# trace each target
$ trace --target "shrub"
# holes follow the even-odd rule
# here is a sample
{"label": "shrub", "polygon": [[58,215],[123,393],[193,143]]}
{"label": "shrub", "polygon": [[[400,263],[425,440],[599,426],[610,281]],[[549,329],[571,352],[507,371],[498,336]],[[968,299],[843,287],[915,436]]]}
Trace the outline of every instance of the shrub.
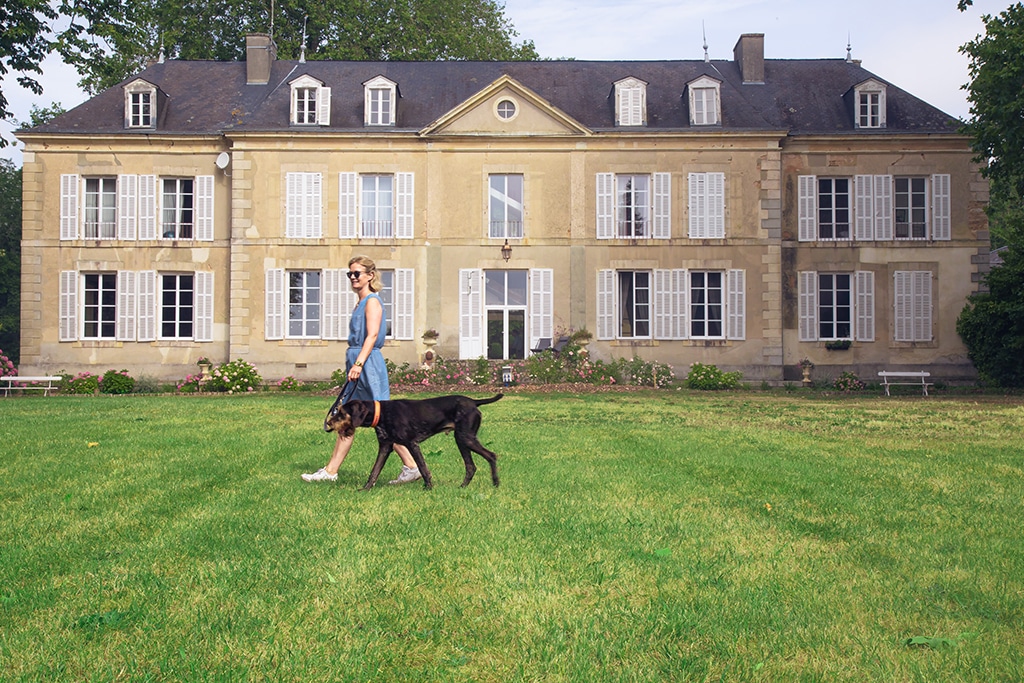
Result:
{"label": "shrub", "polygon": [[834,381],[832,387],[836,390],[847,392],[863,390],[866,385],[863,381],[858,378],[857,375],[849,371],[843,371]]}
{"label": "shrub", "polygon": [[0,349],[0,376],[16,376],[18,373],[17,369],[14,364],[4,353],[2,349]]}
{"label": "shrub", "polygon": [[150,394],[161,393],[163,390],[163,386],[159,379],[146,375],[141,375],[135,381],[134,392],[138,394]]}
{"label": "shrub", "polygon": [[194,393],[199,392],[202,378],[202,374],[195,374],[193,375],[187,375],[185,379],[177,383],[176,388],[179,393]]}
{"label": "shrub", "polygon": [[278,389],[282,391],[300,391],[303,385],[303,383],[292,376],[286,376],[278,381],[277,384]]}
{"label": "shrub", "polygon": [[592,363],[586,363],[581,365],[577,370],[577,375],[581,381],[591,384],[607,386],[617,384],[618,380],[614,367],[599,360]]}
{"label": "shrub", "polygon": [[62,375],[61,389],[62,393],[75,394],[94,394],[98,391],[99,385],[99,377],[88,372],[83,372],[73,376],[66,374]]}
{"label": "shrub", "polygon": [[430,383],[443,386],[449,385],[468,384],[472,382],[472,377],[468,363],[467,361],[450,360],[439,358],[435,362],[430,374]]}
{"label": "shrub", "polygon": [[213,370],[208,381],[204,384],[203,388],[209,391],[233,393],[243,393],[255,391],[262,384],[262,379],[255,366],[241,359],[222,364]]}
{"label": "shrub", "polygon": [[631,361],[621,357],[615,361],[616,369],[619,381],[624,385],[645,386],[660,388],[668,386],[672,383],[674,376],[670,366],[662,363],[645,361],[635,356]]}
{"label": "shrub", "polygon": [[106,372],[98,381],[98,386],[101,393],[110,394],[126,394],[133,392],[135,385],[135,381],[125,368],[119,371],[111,369]]}
{"label": "shrub", "polygon": [[733,389],[738,387],[742,374],[738,372],[724,372],[712,364],[693,363],[691,367],[686,380],[687,387],[700,390],[712,390]]}
{"label": "shrub", "polygon": [[548,349],[530,356],[525,362],[525,373],[530,381],[541,384],[553,384],[567,381],[565,368],[561,358]]}
{"label": "shrub", "polygon": [[494,383],[494,377],[490,363],[486,358],[481,357],[472,362],[472,366],[469,379],[473,384],[480,385],[488,385]]}

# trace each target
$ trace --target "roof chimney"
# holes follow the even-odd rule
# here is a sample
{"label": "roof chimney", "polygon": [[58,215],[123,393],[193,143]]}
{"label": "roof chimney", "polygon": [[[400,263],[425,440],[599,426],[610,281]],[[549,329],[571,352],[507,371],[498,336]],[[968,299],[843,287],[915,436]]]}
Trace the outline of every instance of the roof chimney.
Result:
{"label": "roof chimney", "polygon": [[276,46],[270,34],[259,34],[247,34],[246,41],[247,84],[269,84],[271,66],[276,58]]}
{"label": "roof chimney", "polygon": [[734,48],[734,60],[739,68],[743,83],[764,83],[764,33],[759,34],[742,34]]}

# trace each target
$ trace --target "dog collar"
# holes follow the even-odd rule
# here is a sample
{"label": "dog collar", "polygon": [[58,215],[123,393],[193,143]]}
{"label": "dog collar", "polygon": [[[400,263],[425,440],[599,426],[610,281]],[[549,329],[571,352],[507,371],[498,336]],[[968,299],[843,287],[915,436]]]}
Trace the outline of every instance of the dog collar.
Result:
{"label": "dog collar", "polygon": [[378,424],[380,416],[380,402],[375,400],[374,403],[374,415],[373,420],[370,426],[371,428],[375,428]]}

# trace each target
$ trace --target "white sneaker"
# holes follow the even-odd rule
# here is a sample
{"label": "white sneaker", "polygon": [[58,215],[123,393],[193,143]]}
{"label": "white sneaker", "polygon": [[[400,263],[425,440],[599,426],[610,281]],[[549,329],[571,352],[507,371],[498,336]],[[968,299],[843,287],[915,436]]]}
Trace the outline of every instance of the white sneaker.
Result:
{"label": "white sneaker", "polygon": [[410,468],[403,465],[400,475],[395,479],[388,482],[391,485],[396,485],[408,483],[421,479],[422,476],[418,468]]}
{"label": "white sneaker", "polygon": [[337,477],[337,474],[329,474],[323,467],[314,473],[305,473],[300,476],[306,482],[331,481],[336,481]]}

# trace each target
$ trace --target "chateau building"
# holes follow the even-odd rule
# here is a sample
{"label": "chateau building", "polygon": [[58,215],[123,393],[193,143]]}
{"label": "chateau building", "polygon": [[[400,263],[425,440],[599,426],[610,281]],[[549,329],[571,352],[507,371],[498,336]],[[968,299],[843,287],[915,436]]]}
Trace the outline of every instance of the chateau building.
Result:
{"label": "chateau building", "polygon": [[763,34],[741,35],[732,60],[479,62],[355,62],[279,60],[269,35],[248,35],[246,62],[162,61],[45,124],[25,131],[21,357],[23,374],[129,369],[132,373],[177,379],[193,371],[197,359],[246,359],[266,378],[324,379],[342,365],[353,298],[345,275],[350,256],[368,254],[383,272],[388,323],[385,356],[398,364],[422,360],[424,330],[436,329],[441,357],[521,359],[544,341],[584,327],[594,335],[589,350],[594,358],[638,357],[670,363],[681,377],[695,361],[742,372],[747,382],[799,379],[798,362],[805,357],[833,375],[849,369],[868,379],[879,369],[926,369],[943,382],[974,377],[955,320],[989,265],[986,185],[956,120],[848,59],[765,60]]}

